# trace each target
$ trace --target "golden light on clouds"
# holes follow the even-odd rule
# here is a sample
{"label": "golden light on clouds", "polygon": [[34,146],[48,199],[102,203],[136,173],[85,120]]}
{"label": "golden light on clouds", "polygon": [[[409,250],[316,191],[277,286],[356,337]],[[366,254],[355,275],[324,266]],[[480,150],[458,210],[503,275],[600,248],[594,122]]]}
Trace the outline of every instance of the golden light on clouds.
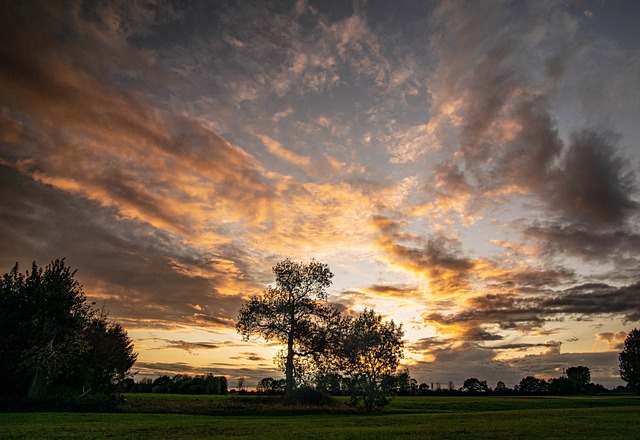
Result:
{"label": "golden light on clouds", "polygon": [[36,1],[25,5],[9,4],[0,21],[2,64],[0,71],[0,220],[3,268],[66,257],[90,297],[101,302],[134,335],[144,374],[211,371],[257,379],[279,375],[270,359],[277,347],[240,342],[233,325],[241,302],[274,281],[270,268],[282,258],[327,261],[335,275],[329,298],[347,314],[372,306],[387,318],[405,323],[411,373],[421,381],[461,381],[474,372],[512,383],[525,375],[544,374],[579,357],[593,361],[592,376],[608,379],[622,335],[638,321],[640,239],[638,185],[637,79],[633,76],[637,45],[622,25],[613,32],[599,18],[603,13],[632,24],[636,9],[627,4],[600,6],[588,21],[570,5],[507,2],[497,7],[483,2],[334,5],[301,1],[293,7],[267,1],[259,5],[223,1],[191,8],[166,3],[112,2],[98,6]]}

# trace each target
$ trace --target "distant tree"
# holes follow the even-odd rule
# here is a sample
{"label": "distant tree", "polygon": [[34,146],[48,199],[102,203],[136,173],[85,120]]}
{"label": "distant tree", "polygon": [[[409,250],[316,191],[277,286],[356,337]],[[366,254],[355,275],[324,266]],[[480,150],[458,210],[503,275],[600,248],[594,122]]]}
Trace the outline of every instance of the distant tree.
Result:
{"label": "distant tree", "polygon": [[544,394],[548,392],[548,384],[545,380],[541,379],[531,376],[527,376],[521,380],[519,384],[515,386],[515,391],[524,394]]}
{"label": "distant tree", "polygon": [[462,390],[472,394],[488,393],[490,389],[486,381],[481,381],[476,378],[469,378],[464,381]]}
{"label": "distant tree", "polygon": [[269,378],[264,378],[260,380],[257,386],[257,390],[266,393],[273,394],[277,394],[283,392],[285,387],[285,379],[275,379],[268,377]]}
{"label": "distant tree", "polygon": [[74,278],[75,272],[65,265],[64,260],[56,260],[43,269],[33,263],[31,272],[20,273],[18,264],[0,279],[0,309],[4,313],[0,322],[0,387],[5,394],[32,399],[43,398],[48,391],[59,389],[91,390],[95,392],[110,392],[117,383],[125,378],[136,359],[131,341],[122,327],[108,321],[105,313],[98,313],[87,304],[82,288]]}
{"label": "distant tree", "polygon": [[418,393],[421,395],[426,395],[429,391],[430,390],[429,385],[425,383],[421,383],[418,387]]}
{"label": "distant tree", "polygon": [[498,381],[495,388],[494,389],[494,393],[498,395],[503,395],[511,393],[513,391],[502,381]]}
{"label": "distant tree", "polygon": [[345,380],[342,375],[335,371],[330,371],[326,372],[323,372],[315,376],[315,388],[321,391],[333,396],[342,395],[347,391],[347,385]]}
{"label": "distant tree", "polygon": [[583,366],[578,366],[576,367],[570,367],[565,371],[566,377],[570,380],[574,387],[575,393],[580,394],[587,392],[591,383],[591,379],[590,368]]}
{"label": "distant tree", "polygon": [[567,395],[578,394],[577,385],[573,382],[566,376],[562,376],[557,378],[553,378],[548,381],[548,390],[550,394],[555,395]]}
{"label": "distant tree", "polygon": [[337,364],[339,369],[347,378],[354,403],[362,398],[366,411],[371,411],[388,403],[387,397],[389,390],[384,388],[385,379],[394,374],[403,355],[403,334],[402,325],[397,326],[393,321],[386,322],[372,310],[365,310],[355,318],[346,318],[343,327],[343,333],[341,344],[337,347]]}
{"label": "distant tree", "polygon": [[405,369],[397,373],[388,377],[388,383],[387,387],[390,389],[391,393],[396,395],[405,396],[416,395],[418,392],[418,384],[416,380],[410,377],[409,369]]}
{"label": "distant tree", "polygon": [[620,376],[623,381],[627,382],[627,387],[635,391],[640,392],[640,330],[634,328],[627,336],[625,340],[623,349],[619,355]]}
{"label": "distant tree", "polygon": [[330,286],[333,275],[328,266],[314,260],[308,263],[299,263],[286,259],[277,263],[273,268],[276,280],[275,288],[270,286],[259,296],[254,296],[240,308],[236,327],[237,331],[248,341],[252,336],[262,337],[267,340],[275,340],[285,345],[284,362],[286,385],[286,394],[290,395],[295,386],[295,359],[316,356],[327,350],[329,333],[325,331],[328,322],[335,318],[339,313],[333,308],[323,303],[327,298],[326,288]]}

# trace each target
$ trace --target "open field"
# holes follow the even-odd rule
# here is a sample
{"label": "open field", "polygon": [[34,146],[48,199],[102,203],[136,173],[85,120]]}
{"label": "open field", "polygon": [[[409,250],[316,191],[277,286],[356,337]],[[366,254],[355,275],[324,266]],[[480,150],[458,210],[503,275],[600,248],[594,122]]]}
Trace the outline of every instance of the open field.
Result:
{"label": "open field", "polygon": [[[640,398],[636,396],[596,396],[585,397],[399,397],[380,414],[309,414],[307,409],[302,409],[299,415],[294,407],[289,415],[271,414],[265,411],[252,415],[250,406],[243,415],[228,415],[113,413],[104,414],[70,413],[0,413],[0,438],[24,439],[41,438],[124,439],[226,438],[231,439],[424,439],[589,439],[640,438]],[[195,401],[201,403],[211,401],[216,405],[226,398],[201,396],[143,396],[131,396],[130,403],[134,406],[145,400],[158,403],[170,401],[181,402]],[[246,404],[250,399],[239,400]]]}

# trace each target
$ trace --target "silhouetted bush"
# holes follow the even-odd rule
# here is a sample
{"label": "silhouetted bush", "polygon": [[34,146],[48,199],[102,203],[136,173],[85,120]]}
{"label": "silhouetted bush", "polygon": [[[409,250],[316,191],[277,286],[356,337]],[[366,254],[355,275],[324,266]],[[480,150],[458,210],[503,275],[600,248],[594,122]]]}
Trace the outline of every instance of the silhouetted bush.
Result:
{"label": "silhouetted bush", "polygon": [[315,389],[310,387],[301,387],[293,390],[287,397],[286,401],[291,404],[321,406],[333,406],[337,403],[333,398],[324,392]]}

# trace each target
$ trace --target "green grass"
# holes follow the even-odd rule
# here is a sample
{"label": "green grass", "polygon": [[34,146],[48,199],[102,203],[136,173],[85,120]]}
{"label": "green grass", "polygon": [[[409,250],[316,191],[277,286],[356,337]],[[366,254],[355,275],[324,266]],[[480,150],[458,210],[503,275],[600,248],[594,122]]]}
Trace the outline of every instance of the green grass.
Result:
{"label": "green grass", "polygon": [[[266,411],[236,415],[158,414],[126,413],[119,414],[25,413],[0,413],[0,438],[17,439],[79,438],[84,439],[186,439],[209,438],[244,439],[439,439],[589,439],[640,438],[640,398],[633,396],[595,396],[591,397],[398,397],[382,414],[312,414],[280,415]],[[138,401],[161,403],[169,401],[219,403],[233,399],[202,396],[176,396],[153,397],[143,396]],[[128,400],[137,400],[138,395]]]}

